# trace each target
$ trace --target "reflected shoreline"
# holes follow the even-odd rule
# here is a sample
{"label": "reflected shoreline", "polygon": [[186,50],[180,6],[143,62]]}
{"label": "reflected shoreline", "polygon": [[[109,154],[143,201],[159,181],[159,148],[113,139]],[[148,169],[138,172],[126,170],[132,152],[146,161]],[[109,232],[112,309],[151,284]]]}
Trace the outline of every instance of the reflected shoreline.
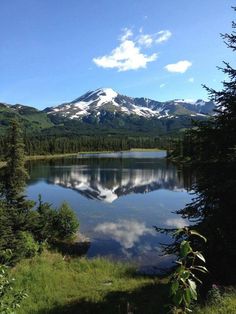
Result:
{"label": "reflected shoreline", "polygon": [[150,270],[156,267],[162,268],[169,267],[172,257],[160,257],[160,243],[165,243],[171,241],[168,237],[156,233],[153,228],[153,224],[162,227],[181,227],[187,223],[173,212],[186,204],[191,199],[187,189],[191,184],[192,176],[191,171],[187,172],[180,170],[158,153],[140,153],[136,152],[133,154],[113,154],[111,158],[99,154],[99,159],[96,155],[80,158],[72,157],[50,160],[29,161],[27,165],[30,175],[28,186],[29,195],[31,199],[37,200],[39,192],[50,203],[57,206],[63,201],[67,201],[76,212],[81,224],[80,231],[91,239],[91,244],[86,255],[89,258],[100,256],[117,260],[128,261]]}
{"label": "reflected shoreline", "polygon": [[[185,191],[188,189],[181,174],[174,165],[170,164],[164,157],[153,158],[153,152],[151,157],[147,158],[147,152],[145,158],[141,158],[136,152],[131,159],[131,153],[124,153],[121,155],[118,153],[112,153],[112,157],[107,159],[107,154],[92,154],[93,158],[89,158],[87,154],[81,158],[70,158],[45,162],[29,162],[30,179],[29,185],[39,178],[37,174],[40,167],[40,178],[44,180],[48,183],[57,185],[74,190],[89,199],[94,199],[104,202],[111,203],[123,196],[134,193],[139,194],[143,194],[162,189],[174,191]],[[116,156],[124,156],[119,158]]]}

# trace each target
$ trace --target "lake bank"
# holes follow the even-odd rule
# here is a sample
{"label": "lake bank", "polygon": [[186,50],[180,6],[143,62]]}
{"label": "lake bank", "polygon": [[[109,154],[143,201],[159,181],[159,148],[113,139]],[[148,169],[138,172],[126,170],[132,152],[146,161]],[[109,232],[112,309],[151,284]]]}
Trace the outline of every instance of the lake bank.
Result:
{"label": "lake bank", "polygon": [[[75,153],[54,154],[46,155],[35,155],[27,156],[24,158],[28,161],[29,160],[47,160],[61,158],[71,157],[75,157],[79,154],[83,155],[84,154],[96,154],[111,153],[115,153],[118,151],[112,151],[109,150],[105,151],[83,151]],[[133,148],[133,149],[121,151],[124,152],[157,152],[164,151],[164,150],[157,148]],[[0,168],[6,165],[6,162],[4,161],[0,161]]]}
{"label": "lake bank", "polygon": [[45,252],[41,255],[27,260],[20,261],[12,271],[15,278],[16,287],[21,290],[25,290],[29,295],[22,303],[21,307],[18,311],[19,314],[60,313],[99,313],[103,314],[118,313],[127,313],[127,308],[130,307],[130,312],[138,309],[138,313],[163,313],[164,304],[167,303],[167,280],[154,277],[147,277],[137,275],[135,268],[127,264],[118,262],[111,262],[106,259],[100,258],[89,260],[85,258],[69,258],[65,259],[62,255],[55,253]]}
{"label": "lake bank", "polygon": [[[11,271],[15,279],[15,287],[19,290],[24,291],[29,295],[23,301],[17,313],[20,314],[54,314],[63,313],[72,314],[76,313],[119,314],[134,313],[164,314],[168,312],[168,303],[170,305],[168,285],[168,277],[160,278],[156,276],[142,276],[138,275],[134,266],[118,262],[112,262],[102,258],[98,258],[90,260],[83,258],[73,258],[62,256],[61,254],[44,251],[41,255],[28,259],[20,261]],[[208,300],[205,304],[197,305],[192,309],[192,313],[199,314],[206,314],[219,313],[224,314],[235,313],[236,307],[236,293],[234,288],[229,289],[222,287],[225,291],[219,299],[215,300]]]}

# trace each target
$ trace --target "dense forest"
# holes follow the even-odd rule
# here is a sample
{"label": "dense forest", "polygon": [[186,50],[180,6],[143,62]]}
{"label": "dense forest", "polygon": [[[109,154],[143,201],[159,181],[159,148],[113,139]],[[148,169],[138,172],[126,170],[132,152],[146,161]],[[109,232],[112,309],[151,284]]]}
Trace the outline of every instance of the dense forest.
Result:
{"label": "dense forest", "polygon": [[[159,137],[137,136],[132,137],[128,136],[119,137],[113,136],[80,136],[74,135],[61,137],[55,136],[42,136],[38,135],[33,137],[24,137],[24,144],[26,155],[40,155],[53,154],[76,153],[86,151],[114,151],[129,150],[133,148],[162,148],[170,150],[174,147],[174,144],[177,139],[172,137]],[[9,141],[7,136],[0,137],[0,157],[5,158],[4,157]]]}

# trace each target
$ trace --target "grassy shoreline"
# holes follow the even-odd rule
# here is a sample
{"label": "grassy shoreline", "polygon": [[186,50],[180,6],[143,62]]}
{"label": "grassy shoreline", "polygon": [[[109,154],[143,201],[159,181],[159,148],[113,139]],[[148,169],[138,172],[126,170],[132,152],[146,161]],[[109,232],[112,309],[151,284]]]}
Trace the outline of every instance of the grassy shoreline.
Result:
{"label": "grassy shoreline", "polygon": [[25,158],[28,162],[28,160],[32,160],[49,159],[62,158],[67,157],[71,157],[76,156],[79,154],[77,153],[67,153],[63,154],[56,154],[40,155],[36,155],[26,156]]}
{"label": "grassy shoreline", "polygon": [[[15,286],[17,290],[24,290],[28,295],[18,310],[17,314],[56,314],[63,313],[72,314],[76,313],[101,314],[126,314],[128,308],[131,313],[167,314],[168,310],[167,306],[170,301],[169,296],[168,277],[160,278],[156,276],[142,276],[137,273],[135,266],[122,262],[113,262],[106,258],[97,258],[89,259],[85,257],[77,257],[73,258],[64,256],[58,253],[45,251],[41,255],[21,261],[10,271],[15,279]],[[210,300],[204,304],[196,304],[193,308],[193,314],[211,314],[216,313],[227,314],[236,313],[236,291],[233,287],[230,291],[222,295],[219,300]]]}
{"label": "grassy shoreline", "polygon": [[[37,155],[26,156],[25,160],[39,160],[52,159],[70,157],[77,156],[79,153],[80,155],[87,154],[96,154],[111,153],[115,153],[119,151],[106,150],[108,151],[83,151],[76,153],[71,153],[57,154]],[[164,151],[163,149],[155,148],[131,148],[133,149],[121,151],[124,152],[155,152]],[[6,165],[6,162],[2,161],[0,161],[0,168]]]}
{"label": "grassy shoreline", "polygon": [[112,262],[104,258],[99,258],[89,259],[82,257],[65,259],[61,254],[49,252],[45,252],[41,255],[27,260],[20,261],[11,271],[15,279],[15,284],[17,289],[26,291],[29,295],[23,302],[21,307],[18,311],[19,314],[38,314],[75,313],[120,314],[127,313],[127,308],[138,310],[138,313],[163,313],[164,304],[167,302],[167,280],[154,277],[141,276],[136,273],[135,267],[119,262]]}

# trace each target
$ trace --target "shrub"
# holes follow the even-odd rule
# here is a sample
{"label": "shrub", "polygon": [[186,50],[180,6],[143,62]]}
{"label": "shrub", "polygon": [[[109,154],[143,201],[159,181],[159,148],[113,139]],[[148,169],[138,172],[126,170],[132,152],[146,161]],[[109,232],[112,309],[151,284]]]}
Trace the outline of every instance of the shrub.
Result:
{"label": "shrub", "polygon": [[18,248],[17,249],[18,253],[17,255],[28,258],[35,256],[39,251],[40,246],[39,246],[38,242],[36,242],[33,236],[30,232],[24,231],[20,231],[22,232],[19,232]]}
{"label": "shrub", "polygon": [[77,216],[67,203],[63,203],[57,210],[52,208],[50,204],[46,203],[42,203],[41,199],[40,197],[39,204],[37,210],[38,217],[36,217],[36,221],[35,226],[33,233],[34,233],[37,240],[41,243],[47,241],[50,245],[58,241],[70,240],[76,232],[78,230],[79,224]]}
{"label": "shrub", "polygon": [[55,228],[57,231],[57,239],[60,240],[68,240],[72,238],[78,230],[79,224],[77,217],[75,213],[67,203],[63,203],[58,210],[56,215],[55,218]]}

